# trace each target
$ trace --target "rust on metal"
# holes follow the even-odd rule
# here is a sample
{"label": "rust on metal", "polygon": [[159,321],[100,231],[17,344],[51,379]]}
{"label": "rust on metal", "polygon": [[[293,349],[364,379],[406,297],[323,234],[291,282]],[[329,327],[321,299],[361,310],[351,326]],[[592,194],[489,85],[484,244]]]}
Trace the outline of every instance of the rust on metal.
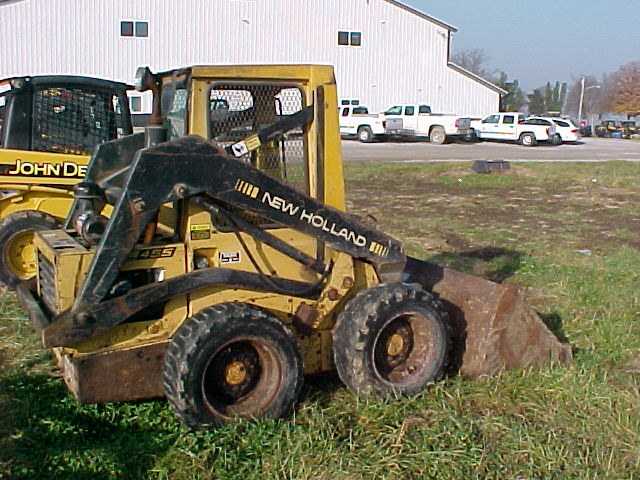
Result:
{"label": "rust on metal", "polygon": [[341,296],[338,291],[334,288],[330,288],[327,292],[327,294],[328,298],[332,301],[336,301],[341,298]]}
{"label": "rust on metal", "polygon": [[342,284],[342,288],[348,290],[352,288],[354,284],[354,280],[353,278],[349,276],[345,276],[343,279]]}
{"label": "rust on metal", "polygon": [[462,374],[471,377],[494,373],[502,369],[512,369],[549,363],[565,363],[572,359],[571,345],[561,343],[532,308],[525,301],[522,294],[515,285],[500,284],[409,257],[404,273],[409,274],[406,281],[420,284],[426,289],[436,294],[449,314],[453,337],[452,366]]}
{"label": "rust on metal", "polygon": [[166,343],[157,343],[125,350],[106,352],[76,357],[69,354],[61,354],[56,348],[58,364],[63,373],[63,377],[67,386],[80,404],[119,402],[160,397],[164,396],[163,381],[163,368]]}
{"label": "rust on metal", "polygon": [[319,314],[316,305],[312,305],[301,303],[294,314],[293,319],[294,325],[303,333],[309,334],[318,327],[318,322]]}

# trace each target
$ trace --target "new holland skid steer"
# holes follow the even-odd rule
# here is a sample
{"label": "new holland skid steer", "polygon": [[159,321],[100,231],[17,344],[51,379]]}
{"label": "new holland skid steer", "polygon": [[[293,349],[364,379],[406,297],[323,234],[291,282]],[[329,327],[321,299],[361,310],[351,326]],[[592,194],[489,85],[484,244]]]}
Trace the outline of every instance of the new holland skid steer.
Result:
{"label": "new holland skid steer", "polygon": [[[52,347],[67,386],[81,403],[110,402],[166,396],[177,415],[192,428],[207,428],[238,418],[279,417],[294,404],[304,375],[336,369],[343,382],[359,395],[415,394],[437,380],[448,365],[468,376],[571,358],[570,347],[560,344],[512,286],[500,285],[405,256],[401,244],[369,223],[345,213],[334,72],[330,66],[199,66],[155,74],[146,69],[139,70],[137,88],[154,92],[154,110],[146,132],[102,144],[94,154],[83,182],[75,187],[75,201],[62,229],[36,232],[38,259],[37,293],[21,283],[16,290],[45,347]],[[109,205],[114,208],[108,219],[102,214]]]}
{"label": "new holland skid steer", "polygon": [[33,231],[59,227],[66,216],[73,201],[71,187],[83,178],[91,155],[98,144],[131,134],[132,130],[126,90],[132,88],[122,83],[77,76],[35,76],[0,80],[0,282],[13,287],[19,282],[34,277],[36,270],[36,259],[32,243]]}

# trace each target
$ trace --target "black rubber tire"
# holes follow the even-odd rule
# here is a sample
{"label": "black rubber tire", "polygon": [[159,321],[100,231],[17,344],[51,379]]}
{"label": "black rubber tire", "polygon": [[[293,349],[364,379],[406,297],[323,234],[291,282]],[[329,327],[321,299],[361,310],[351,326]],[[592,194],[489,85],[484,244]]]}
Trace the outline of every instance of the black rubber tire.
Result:
{"label": "black rubber tire", "polygon": [[418,393],[440,378],[447,363],[450,337],[446,313],[432,295],[416,286],[402,283],[375,286],[358,293],[338,316],[336,326],[333,332],[334,360],[338,374],[347,387],[358,395],[410,395]]}
{"label": "black rubber tire", "polygon": [[303,364],[296,340],[283,323],[272,313],[251,305],[239,303],[224,303],[206,308],[187,320],[177,331],[167,349],[164,364],[164,388],[168,401],[179,418],[190,427],[197,429],[213,428],[240,418],[277,418],[282,416],[291,408],[298,396],[303,383]]}
{"label": "black rubber tire", "polygon": [[554,145],[561,145],[563,142],[562,138],[560,134],[555,134],[551,142]]}
{"label": "black rubber tire", "polygon": [[4,218],[0,223],[0,281],[11,288],[15,288],[18,283],[33,278],[25,274],[21,275],[12,264],[11,257],[12,242],[17,241],[20,237],[29,232],[55,229],[59,227],[58,221],[52,216],[42,212],[29,210],[13,213]]}
{"label": "black rubber tire", "polygon": [[528,133],[526,132],[521,134],[518,141],[520,145],[531,147],[529,146],[535,146],[537,143],[536,136],[532,133]]}
{"label": "black rubber tire", "polygon": [[445,143],[446,139],[446,134],[444,128],[441,126],[435,126],[430,130],[429,137],[430,143],[436,144],[440,145]]}
{"label": "black rubber tire", "polygon": [[362,143],[369,143],[373,142],[374,138],[374,136],[372,131],[370,127],[366,126],[362,126],[358,128],[357,135],[358,140]]}

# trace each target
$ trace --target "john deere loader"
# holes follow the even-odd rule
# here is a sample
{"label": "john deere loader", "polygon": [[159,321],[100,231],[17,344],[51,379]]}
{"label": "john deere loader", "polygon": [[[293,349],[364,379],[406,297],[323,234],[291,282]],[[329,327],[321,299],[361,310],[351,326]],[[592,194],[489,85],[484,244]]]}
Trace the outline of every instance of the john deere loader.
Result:
{"label": "john deere loader", "polygon": [[122,83],[77,76],[36,76],[12,78],[0,81],[0,282],[13,287],[19,282],[34,277],[36,270],[36,260],[32,244],[33,232],[37,230],[57,228],[65,218],[73,201],[71,187],[83,178],[91,155],[99,143],[132,134],[132,129],[126,91],[131,88]]}
{"label": "john deere loader", "polygon": [[[330,66],[246,66],[197,66],[155,74],[147,69],[139,69],[137,89],[153,91],[154,107],[150,126],[142,133],[102,144],[92,158],[83,181],[75,187],[75,201],[62,229],[36,232],[37,292],[22,283],[16,291],[45,347],[52,348],[67,386],[80,403],[112,402],[165,396],[178,416],[192,428],[208,428],[239,418],[280,417],[293,406],[305,375],[336,370],[346,386],[358,395],[412,395],[440,378],[447,367],[473,377],[502,369],[569,360],[570,348],[559,343],[513,286],[496,284],[405,256],[401,243],[369,223],[345,213],[335,77]],[[109,219],[102,213],[112,207]]]}

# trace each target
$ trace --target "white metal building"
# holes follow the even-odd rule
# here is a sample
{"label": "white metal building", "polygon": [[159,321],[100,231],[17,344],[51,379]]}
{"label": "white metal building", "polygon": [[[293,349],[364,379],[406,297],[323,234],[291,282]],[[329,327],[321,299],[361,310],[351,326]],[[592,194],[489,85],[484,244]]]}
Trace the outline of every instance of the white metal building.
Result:
{"label": "white metal building", "polygon": [[[450,44],[455,28],[395,0],[0,0],[0,25],[3,41],[3,55],[0,61],[0,78],[21,75],[56,74],[86,75],[131,82],[138,66],[147,65],[158,71],[194,64],[231,63],[321,63],[335,65],[340,97],[369,105],[371,111],[379,111],[398,103],[429,103],[435,112],[465,114],[478,116],[498,110],[501,89],[449,63]],[[132,102],[133,109],[151,110],[146,100]]]}

